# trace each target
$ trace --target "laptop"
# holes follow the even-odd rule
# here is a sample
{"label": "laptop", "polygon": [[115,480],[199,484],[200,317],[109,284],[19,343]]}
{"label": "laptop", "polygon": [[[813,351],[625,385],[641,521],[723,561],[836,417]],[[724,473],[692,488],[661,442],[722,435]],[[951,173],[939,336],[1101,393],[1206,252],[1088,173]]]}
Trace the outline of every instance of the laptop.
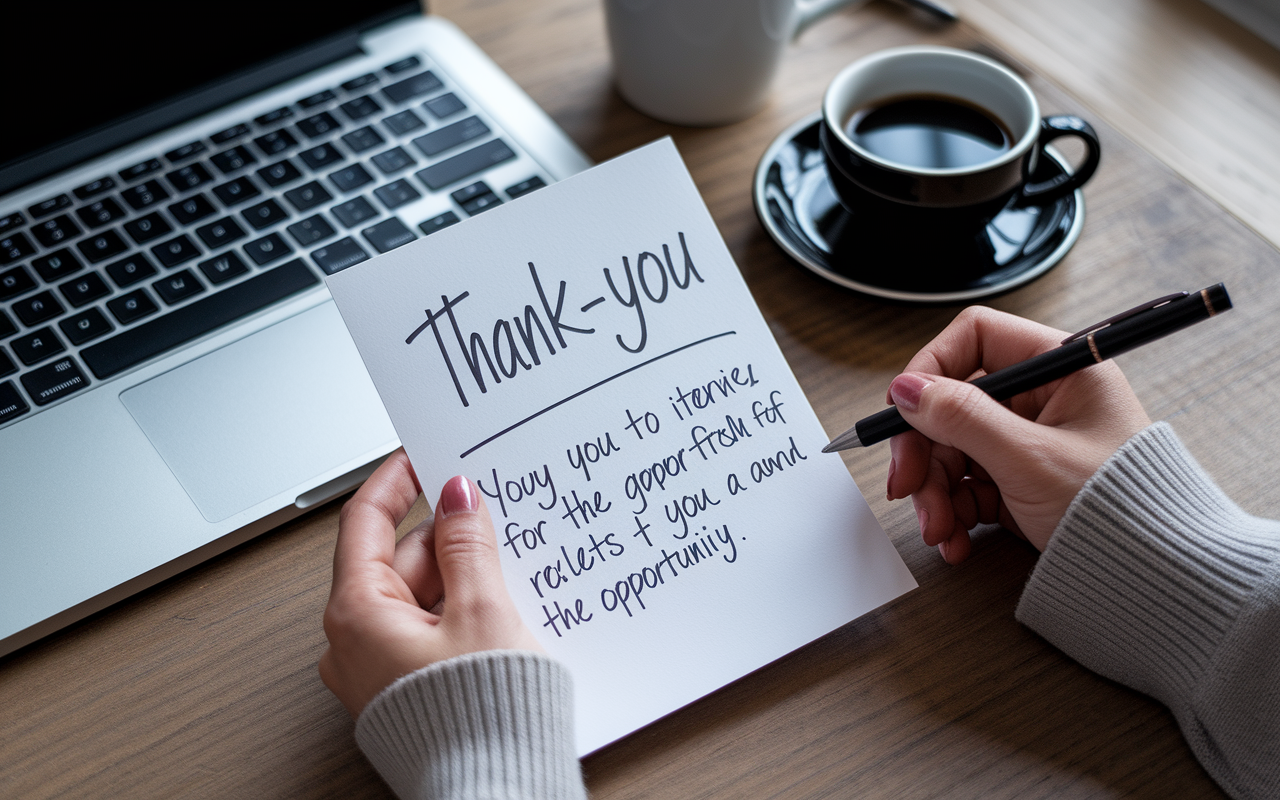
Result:
{"label": "laptop", "polygon": [[[7,11],[7,29],[21,32],[23,48],[6,48],[7,127],[0,150],[0,656],[266,531],[356,487],[399,442],[324,285],[323,278],[589,167],[584,154],[510,79],[450,22],[425,15],[416,3],[373,1],[321,4],[291,0],[234,0],[193,18],[151,3],[30,3]],[[424,269],[466,269],[466,264],[423,265]]]}

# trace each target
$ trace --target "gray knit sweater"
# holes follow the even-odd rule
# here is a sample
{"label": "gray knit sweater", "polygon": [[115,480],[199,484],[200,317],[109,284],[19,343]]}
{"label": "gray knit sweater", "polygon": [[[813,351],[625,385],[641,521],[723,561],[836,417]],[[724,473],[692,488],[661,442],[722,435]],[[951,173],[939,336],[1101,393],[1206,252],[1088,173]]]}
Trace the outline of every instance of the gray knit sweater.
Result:
{"label": "gray knit sweater", "polygon": [[[1172,709],[1197,757],[1225,790],[1238,799],[1280,798],[1280,523],[1250,517],[1227,499],[1203,473],[1166,424],[1156,424],[1134,437],[1101,468],[1074,500],[1033,573],[1018,608],[1017,618],[1087,667],[1159,699]],[[452,659],[405,676],[379,694],[358,719],[356,734],[360,748],[401,798],[459,799],[586,798],[572,736],[572,693],[567,670],[549,657],[501,650]]]}

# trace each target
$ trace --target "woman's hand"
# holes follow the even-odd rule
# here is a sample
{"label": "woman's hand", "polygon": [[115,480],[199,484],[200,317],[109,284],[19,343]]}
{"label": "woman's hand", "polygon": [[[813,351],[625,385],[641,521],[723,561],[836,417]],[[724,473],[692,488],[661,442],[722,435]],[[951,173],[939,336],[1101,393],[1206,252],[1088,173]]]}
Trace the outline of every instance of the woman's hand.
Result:
{"label": "woman's hand", "polygon": [[390,456],[342,509],[334,562],[333,583],[323,625],[330,644],[318,664],[322,680],[355,718],[380,691],[398,678],[430,664],[467,653],[498,649],[542,650],[520,618],[503,582],[493,524],[474,484],[460,475],[446,483],[432,517],[395,542],[396,529],[421,493],[405,452],[401,449]]}
{"label": "woman's hand", "polygon": [[912,496],[925,544],[938,546],[945,560],[956,565],[970,554],[969,530],[981,523],[999,523],[1043,550],[1070,503],[1090,476],[1129,438],[1151,423],[1118,367],[1108,360],[1001,404],[965,381],[1016,363],[1059,346],[1066,333],[982,306],[965,309],[945,330],[916,355],[890,386],[889,398],[915,430],[892,438],[888,486],[889,500]]}

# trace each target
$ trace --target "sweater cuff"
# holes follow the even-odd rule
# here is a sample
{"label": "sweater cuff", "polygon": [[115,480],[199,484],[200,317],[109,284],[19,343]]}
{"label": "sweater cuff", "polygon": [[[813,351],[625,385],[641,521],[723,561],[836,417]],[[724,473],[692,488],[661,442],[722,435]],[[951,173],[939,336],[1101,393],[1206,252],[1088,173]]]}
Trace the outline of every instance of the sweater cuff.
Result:
{"label": "sweater cuff", "polygon": [[1179,712],[1184,709],[1235,624],[1240,611],[1275,557],[1274,525],[1245,514],[1211,482],[1166,423],[1158,423],[1134,436],[1086,483],[1059,524],[1028,583],[1017,609],[1017,619],[1091,670],[1150,695]]}
{"label": "sweater cuff", "polygon": [[356,742],[397,796],[404,799],[459,800],[463,798],[586,798],[575,750],[571,679],[567,668],[543,654],[521,651],[489,651],[465,655],[434,664],[398,679],[375,697],[359,716],[356,726]]}

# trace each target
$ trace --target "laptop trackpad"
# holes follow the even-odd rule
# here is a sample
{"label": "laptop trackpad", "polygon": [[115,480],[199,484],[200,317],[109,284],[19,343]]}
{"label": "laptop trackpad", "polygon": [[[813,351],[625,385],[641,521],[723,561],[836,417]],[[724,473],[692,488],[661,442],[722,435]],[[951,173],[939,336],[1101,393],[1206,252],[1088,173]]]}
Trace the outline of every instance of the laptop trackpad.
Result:
{"label": "laptop trackpad", "polygon": [[373,459],[396,435],[332,300],[123,392],[120,398],[207,520],[217,522],[282,493],[300,488],[324,472],[363,457]]}

